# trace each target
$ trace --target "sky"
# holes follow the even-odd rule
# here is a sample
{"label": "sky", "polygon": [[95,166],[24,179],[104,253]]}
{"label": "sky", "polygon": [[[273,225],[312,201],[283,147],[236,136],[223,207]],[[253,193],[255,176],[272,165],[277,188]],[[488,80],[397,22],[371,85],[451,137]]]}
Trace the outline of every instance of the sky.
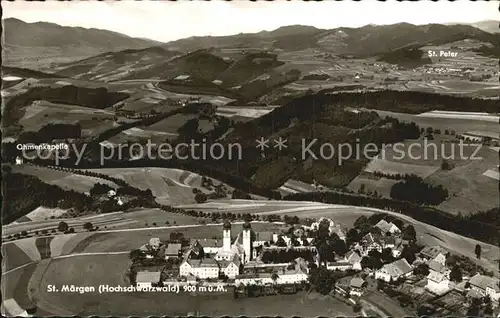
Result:
{"label": "sky", "polygon": [[273,2],[262,1],[252,2],[245,0],[226,1],[220,0],[208,1],[119,1],[76,1],[64,2],[49,0],[45,2],[2,1],[3,18],[13,17],[29,22],[43,21],[56,23],[65,26],[76,26],[111,30],[134,37],[147,38],[163,42],[194,36],[218,36],[257,32],[265,30],[270,31],[286,25],[308,25],[326,29],[341,27],[358,27],[369,24],[392,24],[402,22],[417,24],[461,22],[465,23],[486,20],[500,20],[499,4],[495,1],[481,1],[473,2],[466,0],[433,2],[429,1],[408,2],[364,0],[359,2],[326,0],[321,2],[307,2],[296,0],[289,1],[281,0]]}

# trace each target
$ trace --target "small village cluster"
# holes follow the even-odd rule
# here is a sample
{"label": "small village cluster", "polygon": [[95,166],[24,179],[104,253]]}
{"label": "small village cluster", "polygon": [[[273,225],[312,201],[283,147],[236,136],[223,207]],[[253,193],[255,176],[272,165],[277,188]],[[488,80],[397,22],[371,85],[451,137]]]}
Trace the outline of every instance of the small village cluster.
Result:
{"label": "small village cluster", "polygon": [[[296,226],[292,234],[280,234],[269,232],[253,232],[250,222],[245,223],[241,232],[233,238],[230,221],[224,221],[222,232],[222,240],[214,239],[191,239],[189,246],[184,247],[179,243],[162,244],[159,238],[153,238],[140,249],[150,258],[148,251],[163,249],[161,255],[167,260],[177,260],[179,264],[177,277],[174,282],[182,281],[195,284],[201,282],[222,282],[228,285],[239,286],[260,285],[295,285],[308,283],[311,266],[323,267],[332,271],[352,271],[353,276],[348,287],[350,295],[361,296],[367,284],[362,276],[393,284],[401,283],[414,277],[416,268],[423,265],[428,267],[425,289],[436,295],[441,295],[453,289],[466,293],[469,299],[489,297],[494,307],[498,305],[500,298],[500,281],[496,278],[478,274],[464,278],[462,282],[457,284],[450,280],[450,270],[446,264],[449,253],[441,246],[426,246],[415,255],[415,260],[410,264],[402,254],[409,242],[403,239],[402,230],[393,223],[382,219],[373,227],[379,229],[375,232],[369,232],[358,241],[350,245],[345,256],[336,256],[334,262],[323,262],[315,245],[315,238],[305,235],[319,229],[320,224],[328,223],[330,234],[335,233],[341,240],[346,241],[346,231],[332,220],[326,218],[322,218],[308,226]],[[281,251],[307,252],[310,257],[298,257],[289,262],[263,262],[262,257],[266,251]],[[386,264],[377,269],[362,266],[363,260],[375,251],[381,253],[390,249],[394,261]],[[136,283],[138,287],[151,287],[160,279],[160,272],[141,271],[137,273]]]}

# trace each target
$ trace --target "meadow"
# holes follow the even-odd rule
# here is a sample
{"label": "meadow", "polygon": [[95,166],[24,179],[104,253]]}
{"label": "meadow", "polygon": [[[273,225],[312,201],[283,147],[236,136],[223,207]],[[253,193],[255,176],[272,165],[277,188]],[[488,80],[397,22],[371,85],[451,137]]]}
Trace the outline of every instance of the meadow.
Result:
{"label": "meadow", "polygon": [[97,177],[85,176],[68,172],[54,170],[42,167],[30,165],[21,165],[17,166],[12,166],[12,172],[25,174],[34,176],[46,183],[56,185],[64,189],[73,190],[84,193],[87,192],[97,183],[107,184],[111,187],[116,189],[118,186],[113,182],[103,179]]}

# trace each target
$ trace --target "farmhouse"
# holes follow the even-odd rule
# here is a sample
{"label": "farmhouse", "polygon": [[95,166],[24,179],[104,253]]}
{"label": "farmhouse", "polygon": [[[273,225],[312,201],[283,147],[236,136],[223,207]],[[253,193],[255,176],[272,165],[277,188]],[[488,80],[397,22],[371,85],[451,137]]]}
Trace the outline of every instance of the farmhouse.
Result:
{"label": "farmhouse", "polygon": [[469,280],[470,288],[484,297],[489,296],[492,301],[497,302],[500,300],[500,282],[498,278],[489,277],[484,275],[477,274]]}
{"label": "farmhouse", "polygon": [[181,244],[177,243],[169,243],[165,250],[165,257],[166,261],[168,259],[176,258],[180,257],[181,253]]}
{"label": "farmhouse", "polygon": [[144,289],[151,288],[152,284],[160,282],[160,278],[161,274],[160,272],[154,272],[140,271],[142,272],[137,272],[136,281],[136,285],[137,289]]}
{"label": "farmhouse", "polygon": [[381,220],[374,226],[380,229],[383,234],[387,234],[388,233],[392,234],[397,233],[401,233],[401,231],[396,225],[391,222],[388,223],[388,222],[384,220]]}
{"label": "farmhouse", "polygon": [[426,246],[425,248],[420,251],[420,256],[424,261],[428,262],[432,260],[440,264],[445,265],[446,259],[448,253],[445,250],[439,246]]}
{"label": "farmhouse", "polygon": [[383,248],[382,243],[378,238],[377,236],[371,233],[368,233],[362,238],[360,243],[362,250],[362,255],[364,256],[368,255],[369,251],[375,250],[381,253]]}
{"label": "farmhouse", "polygon": [[375,272],[375,278],[380,279],[387,282],[395,281],[401,278],[409,277],[412,273],[412,268],[410,264],[403,258],[392,263],[384,265],[383,267]]}
{"label": "farmhouse", "polygon": [[357,251],[349,251],[345,256],[345,261],[351,264],[353,270],[360,270],[362,269],[361,264],[362,257],[360,255]]}
{"label": "farmhouse", "polygon": [[450,281],[447,274],[434,271],[431,270],[427,277],[427,283],[425,287],[427,290],[435,294],[440,295],[445,293],[450,290],[450,289],[449,285]]}
{"label": "farmhouse", "polygon": [[353,277],[351,280],[349,285],[350,289],[350,294],[352,295],[359,296],[359,297],[363,294],[364,290],[364,286],[366,285],[365,281],[362,278],[358,277]]}

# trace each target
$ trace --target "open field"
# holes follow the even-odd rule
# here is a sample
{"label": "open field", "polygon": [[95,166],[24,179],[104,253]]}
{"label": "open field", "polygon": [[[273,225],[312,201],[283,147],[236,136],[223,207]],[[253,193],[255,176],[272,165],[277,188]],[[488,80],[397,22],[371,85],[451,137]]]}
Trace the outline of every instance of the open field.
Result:
{"label": "open field", "polygon": [[57,219],[51,219],[40,221],[15,222],[2,227],[3,232],[2,233],[3,237],[16,234],[24,230],[29,232],[38,230],[39,231],[46,230],[50,231],[57,228],[59,222],[64,220],[70,227],[74,227],[75,231],[81,231],[84,223],[90,221],[96,226],[111,228],[128,228],[134,225],[137,225],[137,221],[127,218],[123,212],[113,212],[115,213],[101,214],[67,219],[63,218]]}
{"label": "open field", "polygon": [[177,169],[159,168],[128,168],[118,169],[110,168],[108,169],[99,169],[89,170],[96,172],[103,173],[113,177],[122,179],[134,186],[144,190],[151,189],[152,193],[157,197],[157,201],[162,204],[178,204],[181,202],[194,202],[193,188],[197,188],[206,192],[201,186],[201,176],[197,174]]}
{"label": "open field", "polygon": [[440,129],[442,133],[446,130],[453,130],[458,133],[465,133],[469,131],[483,131],[500,134],[500,126],[498,123],[498,118],[496,122],[487,120],[464,119],[464,116],[452,115],[452,117],[429,117],[410,114],[401,113],[377,110],[372,110],[379,114],[379,116],[384,117],[388,116],[396,118],[401,121],[414,122],[422,128],[432,127],[434,129]]}
{"label": "open field", "polygon": [[381,159],[385,159],[395,163],[408,164],[420,166],[436,167],[440,167],[444,159],[454,166],[459,166],[474,160],[474,157],[491,156],[491,151],[486,147],[482,147],[477,151],[478,145],[474,144],[470,145],[457,143],[457,139],[451,136],[443,135],[435,135],[434,140],[421,139],[407,140],[385,147],[381,155]]}
{"label": "open field", "polygon": [[39,207],[34,210],[17,221],[17,222],[21,222],[38,221],[49,219],[49,218],[54,217],[56,218],[67,212],[67,210],[60,209],[56,208],[51,208]]}
{"label": "open field", "polygon": [[372,192],[376,191],[383,197],[390,197],[390,191],[393,185],[399,182],[399,181],[391,179],[383,178],[376,177],[370,174],[366,173],[362,173],[352,180],[348,187],[349,190],[357,192],[363,184],[365,188],[365,192],[369,191]]}
{"label": "open field", "polygon": [[113,127],[113,118],[114,114],[105,110],[93,109],[85,107],[73,105],[50,103],[46,101],[37,101],[25,107],[25,111],[24,115],[19,122],[26,131],[37,131],[44,126],[51,123],[58,123],[62,122],[67,124],[80,123],[83,136],[93,136],[106,129]]}
{"label": "open field", "polygon": [[460,213],[464,215],[480,211],[488,210],[499,206],[498,183],[497,179],[483,175],[489,164],[482,162],[472,162],[462,166],[454,168],[450,171],[439,171],[428,178],[427,181],[433,184],[440,184],[447,188],[450,194],[451,198],[442,203],[437,208],[455,214]]}
{"label": "open field", "polygon": [[[25,310],[34,306],[28,294],[28,284],[38,264],[34,263],[7,273],[3,272],[2,275],[1,285],[2,297],[2,316],[12,317],[19,316],[28,316]],[[38,314],[44,314],[44,311],[39,311]]]}
{"label": "open field", "polygon": [[56,185],[64,189],[74,190],[80,192],[87,192],[97,183],[108,184],[110,187],[117,188],[118,186],[112,182],[107,180],[95,177],[73,174],[68,172],[52,170],[47,168],[30,165],[21,165],[19,166],[12,166],[12,172],[25,174],[34,176],[46,183]]}
{"label": "open field", "polygon": [[[498,162],[498,153],[492,148],[476,145],[462,145],[447,142],[453,137],[437,135],[434,141],[421,140],[408,140],[403,142],[398,146],[388,146],[384,148],[383,160],[378,158],[371,161],[362,174],[356,177],[349,185],[350,190],[357,191],[362,184],[371,192],[375,191],[384,196],[389,196],[391,188],[397,181],[374,177],[371,172],[380,172],[388,174],[415,174],[431,184],[436,185],[441,185],[449,191],[450,197],[437,207],[442,210],[454,214],[460,213],[464,215],[486,210],[498,206],[498,171],[494,170]],[[453,168],[449,170],[442,170],[441,165],[444,159]]]}
{"label": "open field", "polygon": [[[472,112],[466,112],[444,111],[432,111],[416,115],[419,117],[438,118],[464,119],[467,120],[477,120],[491,122],[499,123],[500,117],[486,113]],[[499,88],[500,90],[500,87],[496,87]]]}
{"label": "open field", "polygon": [[231,118],[235,116],[241,117],[252,118],[257,118],[267,114],[272,111],[276,108],[271,106],[266,107],[238,106],[227,106],[225,107],[218,107],[216,114],[220,116]]}
{"label": "open field", "polygon": [[313,192],[317,191],[316,187],[315,186],[301,181],[290,179],[289,178],[279,189],[279,190],[286,194],[294,193]]}
{"label": "open field", "polygon": [[132,210],[124,212],[116,212],[104,214],[99,214],[68,219],[61,218],[57,219],[50,219],[45,220],[16,222],[3,226],[3,237],[19,233],[24,230],[28,232],[47,230],[50,231],[57,228],[59,222],[64,221],[79,234],[87,233],[83,228],[84,222],[91,222],[94,226],[98,226],[102,230],[119,230],[144,227],[155,227],[154,223],[158,226],[175,225],[182,226],[192,224],[198,224],[202,220],[207,221],[207,219],[193,217],[185,215],[168,212],[158,209],[137,208]]}
{"label": "open field", "polygon": [[147,127],[148,130],[156,131],[171,134],[177,135],[178,129],[182,127],[188,120],[193,119],[198,117],[194,114],[176,114]]}
{"label": "open field", "polygon": [[440,167],[421,165],[411,164],[391,161],[377,158],[375,158],[367,165],[364,171],[369,173],[378,172],[382,172],[386,174],[394,175],[401,174],[405,174],[409,173],[414,174],[422,178],[425,178],[430,175],[437,171]]}

